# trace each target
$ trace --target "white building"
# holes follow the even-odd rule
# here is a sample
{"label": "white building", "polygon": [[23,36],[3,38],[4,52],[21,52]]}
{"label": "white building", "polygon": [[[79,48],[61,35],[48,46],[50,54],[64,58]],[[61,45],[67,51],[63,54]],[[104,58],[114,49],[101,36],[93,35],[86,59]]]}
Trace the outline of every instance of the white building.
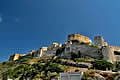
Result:
{"label": "white building", "polygon": [[83,73],[84,72],[67,72],[63,73],[60,73],[60,80],[81,80]]}

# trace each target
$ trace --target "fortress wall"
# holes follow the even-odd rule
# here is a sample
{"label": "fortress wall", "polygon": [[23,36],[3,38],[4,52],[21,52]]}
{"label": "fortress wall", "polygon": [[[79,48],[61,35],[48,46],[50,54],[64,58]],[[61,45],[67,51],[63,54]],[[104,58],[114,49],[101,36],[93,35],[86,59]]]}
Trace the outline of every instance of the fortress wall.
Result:
{"label": "fortress wall", "polygon": [[108,46],[103,48],[102,49],[102,53],[104,57],[103,59],[108,61],[112,63],[114,63],[116,61],[116,57],[115,57],[113,49],[110,49],[112,48]]}
{"label": "fortress wall", "polygon": [[109,47],[113,49],[115,51],[120,51],[120,47],[119,46],[115,46],[109,45]]}
{"label": "fortress wall", "polygon": [[[108,46],[113,50],[113,54],[115,50],[116,51],[120,52],[120,47],[118,46],[110,46],[112,45]],[[120,61],[120,55],[116,55],[114,54],[116,61]]]}
{"label": "fortress wall", "polygon": [[[71,45],[69,45],[69,47],[67,46],[65,50],[66,50],[64,53],[65,53],[65,56],[70,56],[70,52],[72,52],[78,54],[79,51],[82,55],[90,56],[95,58],[100,58],[101,55],[98,53],[98,49],[97,48],[90,47],[86,45],[80,45],[80,44],[71,44]],[[68,48],[69,48],[69,49]]]}

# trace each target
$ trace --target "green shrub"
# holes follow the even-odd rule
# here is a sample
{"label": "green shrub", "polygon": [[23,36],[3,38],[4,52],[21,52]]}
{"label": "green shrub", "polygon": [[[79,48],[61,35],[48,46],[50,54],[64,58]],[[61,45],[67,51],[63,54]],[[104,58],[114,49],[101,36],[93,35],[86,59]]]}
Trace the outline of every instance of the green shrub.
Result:
{"label": "green shrub", "polygon": [[90,46],[90,43],[86,43],[82,42],[81,44],[84,45],[86,45],[90,47],[97,48],[98,49],[100,47],[96,47],[98,46],[91,44]]}
{"label": "green shrub", "polygon": [[55,72],[60,73],[58,72],[63,72],[65,68],[65,66],[58,64],[54,63],[50,63],[47,68],[47,70],[51,72]]}
{"label": "green shrub", "polygon": [[100,47],[96,47],[98,46],[91,44],[93,45],[88,45],[91,47],[99,49],[98,48]]}
{"label": "green shrub", "polygon": [[75,61],[78,62],[84,62],[87,61],[83,58],[75,58]]}
{"label": "green shrub", "polygon": [[19,59],[18,62],[21,63],[29,60],[29,58],[21,58],[23,59]]}
{"label": "green shrub", "polygon": [[113,68],[113,64],[109,62],[108,62],[105,60],[97,60],[97,59],[91,62],[92,63],[94,68],[102,70],[106,70],[106,68],[110,69]]}

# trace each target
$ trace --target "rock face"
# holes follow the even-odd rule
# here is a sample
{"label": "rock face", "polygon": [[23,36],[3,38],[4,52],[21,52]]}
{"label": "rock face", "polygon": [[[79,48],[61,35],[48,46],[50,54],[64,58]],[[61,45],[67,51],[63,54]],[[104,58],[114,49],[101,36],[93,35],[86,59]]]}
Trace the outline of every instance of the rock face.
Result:
{"label": "rock face", "polygon": [[77,40],[82,43],[82,42],[85,43],[92,43],[91,39],[88,38],[88,37],[78,34],[72,34],[68,35],[68,40],[72,41],[73,39],[73,41],[76,40]]}

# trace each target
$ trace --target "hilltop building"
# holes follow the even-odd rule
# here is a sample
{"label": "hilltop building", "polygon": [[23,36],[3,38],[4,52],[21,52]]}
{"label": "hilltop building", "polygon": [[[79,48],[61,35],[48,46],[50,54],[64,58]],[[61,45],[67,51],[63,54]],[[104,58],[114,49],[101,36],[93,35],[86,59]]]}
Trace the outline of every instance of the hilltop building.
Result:
{"label": "hilltop building", "polygon": [[40,49],[36,50],[32,50],[27,54],[26,55],[16,54],[11,55],[9,59],[11,62],[11,60],[14,61],[19,59],[19,57],[28,57],[39,58],[43,56],[52,56],[56,55],[56,52],[58,48],[62,47],[62,44],[59,44],[54,42],[54,44],[53,42],[50,46],[46,47],[41,47]]}
{"label": "hilltop building", "polygon": [[68,38],[67,42],[65,42],[64,50],[60,51],[62,53],[58,55],[63,58],[68,58],[69,59],[73,56],[75,56],[83,58],[89,57],[89,56],[93,58],[97,58],[100,59],[102,57],[100,49],[96,46],[93,46],[92,42],[93,41],[88,38],[88,37],[78,34],[70,34],[72,35],[68,35]]}
{"label": "hilltop building", "polygon": [[29,52],[27,56],[38,57],[38,58],[43,56],[43,54],[45,54],[47,50],[47,47],[41,47],[41,48],[37,50],[33,50]]}
{"label": "hilltop building", "polygon": [[[117,62],[119,62],[120,60],[120,47],[116,46],[112,46],[107,43],[102,36],[95,36],[94,39],[94,44],[93,44],[91,39],[85,36],[78,34],[71,34],[69,35],[68,36],[68,37],[67,41],[63,44],[53,43],[49,46],[47,47],[41,47],[41,48],[37,50],[33,50],[31,51],[26,55],[24,55],[25,56],[30,56],[34,57],[39,58],[43,56],[52,56],[56,55],[62,58],[65,58],[70,59],[74,56],[75,58],[75,56],[81,58],[87,58],[102,59],[106,60],[112,63]],[[15,55],[10,56],[10,60],[15,60],[19,59],[20,56],[23,56],[23,55],[16,54],[17,55],[13,54]]]}
{"label": "hilltop building", "polygon": [[56,54],[57,49],[62,47],[62,44],[56,43],[55,42],[53,43],[49,46],[47,51],[45,55],[48,56],[52,56]]}
{"label": "hilltop building", "polygon": [[100,36],[96,36],[94,39],[95,41],[95,45],[102,49],[102,51],[103,59],[104,59],[110,62],[114,63],[115,62],[119,62],[120,60],[120,47],[116,46],[107,45],[109,44],[105,41],[104,42],[104,38]]}
{"label": "hilltop building", "polygon": [[39,57],[37,58],[44,56],[51,56],[55,55],[58,48],[62,47],[62,44],[54,43],[53,42],[50,46],[46,47],[41,47],[40,49],[31,51],[29,54],[33,57]]}
{"label": "hilltop building", "polygon": [[117,62],[119,62],[120,60],[120,47],[114,46],[109,45],[104,39],[103,37],[99,36],[95,36],[94,38],[95,44],[93,44],[91,40],[87,37],[79,34],[71,34],[67,36],[69,37],[68,38],[67,42],[65,42],[63,50],[62,48],[61,51],[59,50],[58,52],[62,52],[58,55],[63,58],[67,58],[69,59],[73,57],[71,56],[75,56],[83,58],[87,58],[89,57],[97,59],[103,59],[108,61],[112,63]]}

